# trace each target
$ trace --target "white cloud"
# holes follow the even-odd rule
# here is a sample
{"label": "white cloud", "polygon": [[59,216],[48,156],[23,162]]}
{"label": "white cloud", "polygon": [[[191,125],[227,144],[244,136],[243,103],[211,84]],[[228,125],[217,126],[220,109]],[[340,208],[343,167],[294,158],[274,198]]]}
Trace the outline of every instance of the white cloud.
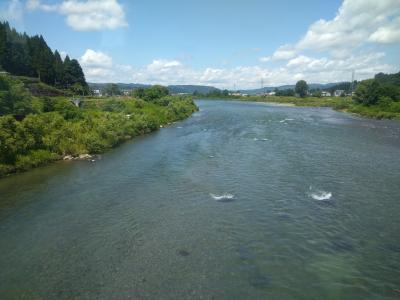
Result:
{"label": "white cloud", "polygon": [[39,0],[28,0],[26,7],[31,10],[40,10],[48,12],[54,11],[66,16],[66,21],[69,26],[78,31],[89,31],[107,29],[115,29],[121,27],[127,26],[127,23],[125,19],[125,14],[122,6],[115,0],[65,0],[60,3],[62,4],[44,4]]}
{"label": "white cloud", "polygon": [[108,68],[112,66],[112,58],[106,54],[100,51],[95,51],[91,49],[87,49],[83,56],[81,57],[80,62],[82,66],[94,68]]}
{"label": "white cloud", "polygon": [[170,69],[175,69],[183,65],[178,61],[176,60],[168,60],[160,59],[158,60],[153,60],[153,62],[149,65],[147,66],[148,70],[156,72],[168,72],[172,70]]}
{"label": "white cloud", "polygon": [[21,22],[23,18],[23,6],[19,0],[10,0],[4,7],[4,4],[0,6],[0,20],[11,21]]}
{"label": "white cloud", "polygon": [[32,10],[42,10],[48,12],[57,10],[57,5],[42,4],[40,1],[41,0],[28,0],[26,4],[27,9]]}
{"label": "white cloud", "polygon": [[370,35],[369,40],[369,41],[373,42],[382,43],[393,43],[400,42],[400,17],[399,17],[389,24],[379,27],[375,32]]}
{"label": "white cloud", "polygon": [[60,51],[59,53],[62,59],[64,60],[66,58],[67,54],[67,52],[65,51]]}
{"label": "white cloud", "polygon": [[134,67],[130,65],[119,65],[114,63],[111,57],[102,52],[89,49],[79,58],[88,81],[93,82],[116,82],[158,84],[168,85],[173,84],[195,84],[210,85],[222,88],[232,89],[234,84],[239,88],[259,88],[261,78],[266,86],[274,86],[286,84],[293,84],[300,79],[304,79],[310,82],[326,83],[350,80],[352,69],[356,70],[358,80],[371,77],[380,72],[395,72],[394,67],[383,63],[384,53],[372,53],[352,56],[345,59],[331,58],[318,58],[302,55],[292,58],[283,67],[268,68],[257,66],[242,66],[231,68],[217,68],[209,67],[202,69],[193,69],[177,60],[156,59],[144,67]]}
{"label": "white cloud", "polygon": [[[366,42],[372,33],[370,41],[380,43],[382,42],[397,41],[390,36],[389,38],[383,37],[381,39],[380,34],[398,31],[389,26],[392,18],[400,13],[400,0],[345,0],[341,6],[335,18],[327,21],[322,19],[311,25],[303,38],[297,43],[296,48],[299,50],[309,49],[316,51],[327,52],[345,48],[350,50],[360,46]],[[382,28],[380,32],[378,28]]]}
{"label": "white cloud", "polygon": [[261,57],[260,56],[259,61],[265,63],[271,61],[271,57],[269,56],[263,56],[265,57]]}
{"label": "white cloud", "polygon": [[291,58],[295,56],[296,54],[296,52],[292,45],[287,44],[287,45],[280,46],[273,54],[271,58],[273,60],[286,60]]}
{"label": "white cloud", "polygon": [[305,51],[326,53],[335,58],[345,58],[351,56],[353,52],[363,46],[367,45],[370,42],[384,44],[400,42],[400,0],[344,0],[335,17],[330,20],[321,19],[310,25],[306,33],[298,42],[293,45],[284,45],[280,47],[269,57],[268,61],[289,60]]}
{"label": "white cloud", "polygon": [[261,63],[274,62],[274,67],[256,66],[220,67],[207,66],[202,69],[194,69],[184,64],[180,60],[156,59],[147,65],[140,67],[135,67],[127,65],[115,65],[110,57],[101,52],[88,51],[82,56],[81,61],[89,81],[107,81],[136,82],[152,84],[196,84],[211,85],[221,88],[232,88],[234,84],[238,88],[259,88],[261,78],[266,86],[272,86],[295,83],[298,79],[304,79],[309,82],[318,82],[323,83],[345,81],[350,80],[352,71],[356,70],[356,79],[360,80],[373,77],[376,73],[383,72],[389,73],[399,71],[393,66],[385,63],[385,53],[380,49],[377,53],[371,45],[378,44],[396,43],[400,41],[400,0],[344,0],[335,17],[330,20],[320,20],[310,25],[305,34],[297,43],[281,45],[271,55],[258,58]]}

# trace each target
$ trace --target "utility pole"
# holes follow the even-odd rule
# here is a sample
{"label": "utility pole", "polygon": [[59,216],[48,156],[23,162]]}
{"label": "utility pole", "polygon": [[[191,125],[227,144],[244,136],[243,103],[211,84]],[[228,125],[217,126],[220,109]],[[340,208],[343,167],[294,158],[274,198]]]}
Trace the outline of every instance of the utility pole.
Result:
{"label": "utility pole", "polygon": [[352,70],[352,77],[351,79],[350,92],[352,96],[354,89],[355,73],[355,70]]}
{"label": "utility pole", "polygon": [[264,82],[262,77],[261,80],[261,94],[264,95],[265,94],[264,89]]}

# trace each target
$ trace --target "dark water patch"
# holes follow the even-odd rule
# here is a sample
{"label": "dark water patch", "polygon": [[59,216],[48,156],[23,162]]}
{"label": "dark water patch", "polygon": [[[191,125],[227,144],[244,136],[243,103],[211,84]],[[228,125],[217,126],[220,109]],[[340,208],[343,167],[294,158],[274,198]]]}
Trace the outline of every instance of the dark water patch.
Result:
{"label": "dark water patch", "polygon": [[186,257],[190,255],[190,252],[184,249],[179,249],[177,252],[179,256]]}
{"label": "dark water patch", "polygon": [[345,236],[336,236],[331,242],[331,249],[335,252],[353,252],[357,250],[357,248],[354,242],[349,238]]}

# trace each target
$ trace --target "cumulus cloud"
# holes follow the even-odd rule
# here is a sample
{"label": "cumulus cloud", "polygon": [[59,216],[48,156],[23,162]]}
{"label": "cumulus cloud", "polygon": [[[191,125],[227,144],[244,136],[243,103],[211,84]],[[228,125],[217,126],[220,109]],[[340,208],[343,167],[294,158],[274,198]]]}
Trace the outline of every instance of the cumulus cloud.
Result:
{"label": "cumulus cloud", "polygon": [[356,51],[370,43],[386,44],[400,42],[400,0],[344,0],[335,17],[330,20],[321,19],[311,24],[302,38],[296,43],[292,45],[284,45],[279,48],[270,56],[263,61],[289,60],[305,51],[326,53],[333,57],[340,58],[350,57]]}
{"label": "cumulus cloud", "polygon": [[[300,50],[305,49],[310,49],[318,51],[333,51],[339,48],[355,48],[360,46],[369,40],[377,43],[386,42],[394,42],[398,39],[393,39],[392,36],[398,34],[399,29],[390,24],[393,17],[400,15],[400,0],[345,0],[341,6],[335,18],[331,20],[320,20],[311,25],[303,38],[297,43],[296,48]],[[381,33],[385,33],[387,37],[380,38]]]}
{"label": "cumulus cloud", "polygon": [[375,32],[370,35],[369,40],[369,41],[379,43],[393,43],[400,42],[400,17],[399,17],[389,24],[379,27]]}
{"label": "cumulus cloud", "polygon": [[385,54],[380,46],[378,53],[371,45],[400,42],[400,0],[344,0],[335,17],[330,20],[319,20],[310,25],[302,38],[292,44],[286,44],[279,47],[271,55],[260,57],[259,61],[266,64],[260,66],[214,67],[209,66],[202,69],[194,69],[175,59],[155,59],[146,66],[136,67],[128,65],[116,65],[108,55],[88,49],[82,57],[81,61],[89,81],[112,81],[135,82],[154,84],[198,84],[211,85],[221,88],[231,88],[235,85],[239,88],[258,88],[262,78],[265,85],[272,86],[295,83],[298,79],[304,79],[310,82],[319,82],[324,83],[350,80],[352,71],[356,71],[357,80],[369,78],[380,72],[397,72],[394,66],[385,63]]}
{"label": "cumulus cloud", "polygon": [[287,44],[287,45],[280,46],[273,54],[271,58],[271,60],[276,60],[274,61],[281,60],[286,60],[291,58],[295,56],[296,54],[296,52],[292,45]]}
{"label": "cumulus cloud", "polygon": [[125,19],[125,14],[122,6],[118,2],[117,0],[65,0],[58,4],[45,4],[38,0],[28,0],[26,7],[30,10],[41,10],[47,12],[56,12],[66,16],[66,21],[69,26],[78,31],[90,31],[106,29],[115,29],[121,27],[127,26],[127,23]]}
{"label": "cumulus cloud", "polygon": [[93,67],[108,68],[112,66],[112,58],[106,54],[100,51],[95,51],[91,49],[87,49],[86,51],[81,58],[80,61],[81,65],[87,67]]}
{"label": "cumulus cloud", "polygon": [[369,78],[379,72],[393,72],[397,71],[391,66],[382,62],[385,53],[368,53],[364,55],[351,56],[345,59],[329,58],[317,58],[303,55],[299,55],[291,59],[282,67],[269,68],[258,66],[241,66],[230,68],[216,68],[208,67],[201,69],[194,69],[177,60],[157,59],[142,67],[136,67],[129,65],[121,65],[115,64],[110,56],[100,51],[88,49],[79,59],[89,82],[116,82],[156,84],[168,85],[173,84],[199,84],[231,89],[235,85],[239,88],[259,88],[260,78],[264,80],[265,85],[272,86],[295,83],[298,79],[304,79],[310,82],[319,82],[323,83],[350,80],[352,70],[357,69],[357,79]]}

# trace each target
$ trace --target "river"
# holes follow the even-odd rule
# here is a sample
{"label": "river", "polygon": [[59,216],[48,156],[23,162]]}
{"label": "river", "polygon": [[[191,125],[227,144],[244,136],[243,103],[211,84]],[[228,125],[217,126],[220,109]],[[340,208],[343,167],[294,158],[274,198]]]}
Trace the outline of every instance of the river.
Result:
{"label": "river", "polygon": [[367,119],[322,108],[299,108],[257,103],[198,100],[200,111],[184,121],[124,144],[93,161],[61,162],[0,180],[0,299],[353,299],[400,299],[400,123]]}

